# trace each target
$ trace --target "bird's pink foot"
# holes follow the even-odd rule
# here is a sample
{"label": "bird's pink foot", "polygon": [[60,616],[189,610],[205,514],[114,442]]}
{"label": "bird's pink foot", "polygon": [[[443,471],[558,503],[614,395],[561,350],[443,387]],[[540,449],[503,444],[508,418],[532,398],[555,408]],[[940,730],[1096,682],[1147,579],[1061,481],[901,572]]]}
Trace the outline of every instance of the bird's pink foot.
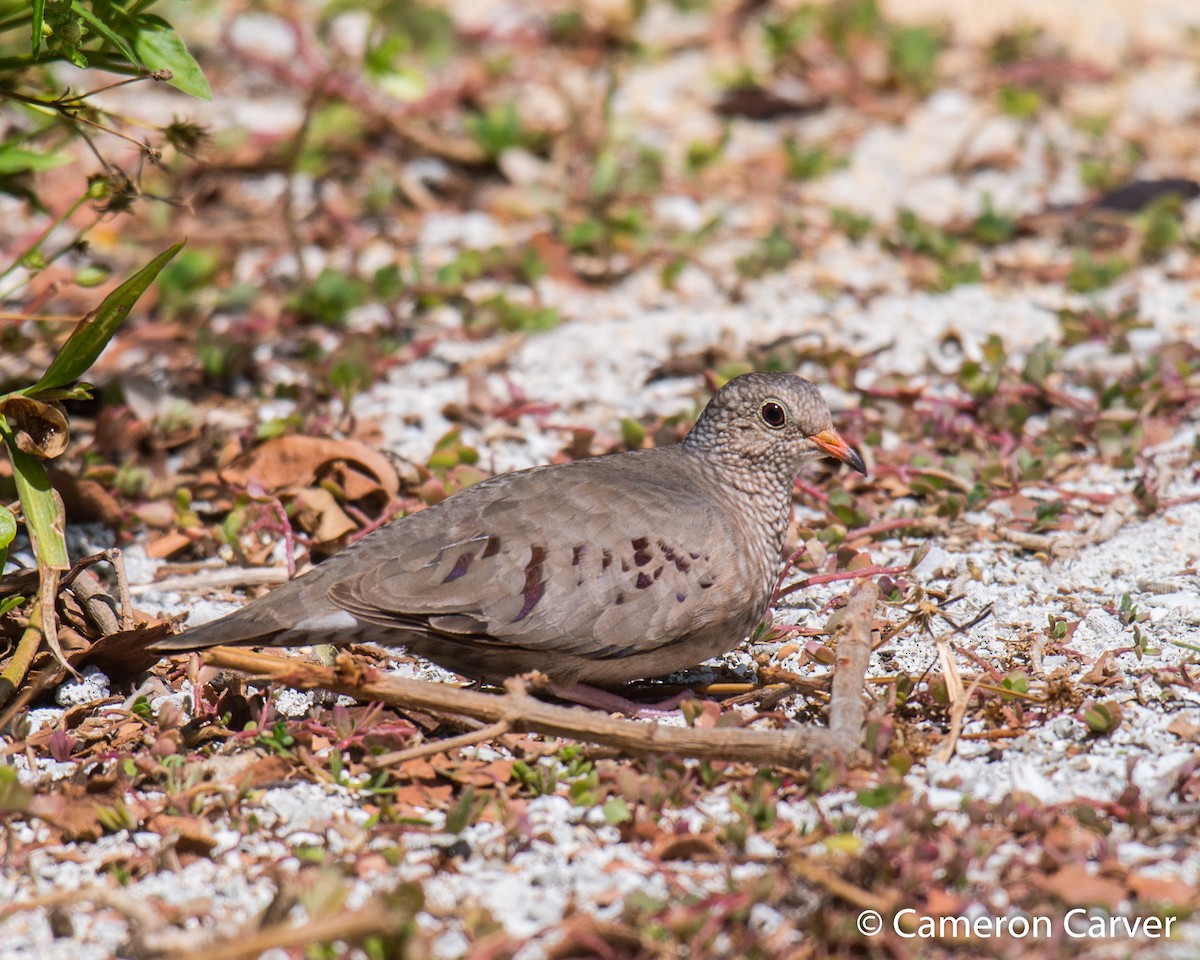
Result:
{"label": "bird's pink foot", "polygon": [[694,698],[692,691],[686,690],[663,701],[652,703],[640,703],[603,689],[582,683],[559,684],[552,681],[544,688],[555,697],[595,709],[618,713],[643,719],[657,719],[671,715],[686,700]]}

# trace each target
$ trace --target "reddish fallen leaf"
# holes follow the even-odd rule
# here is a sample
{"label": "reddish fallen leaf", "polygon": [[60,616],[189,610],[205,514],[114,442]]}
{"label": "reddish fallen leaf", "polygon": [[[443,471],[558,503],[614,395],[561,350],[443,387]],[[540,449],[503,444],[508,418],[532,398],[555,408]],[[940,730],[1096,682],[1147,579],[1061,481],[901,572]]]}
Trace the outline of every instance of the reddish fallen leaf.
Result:
{"label": "reddish fallen leaf", "polygon": [[1133,873],[1127,879],[1127,885],[1138,901],[1182,907],[1195,904],[1198,898],[1196,888],[1177,877],[1152,876],[1141,873]]}
{"label": "reddish fallen leaf", "polygon": [[722,858],[722,849],[713,834],[690,834],[666,836],[654,844],[650,854],[652,858],[662,861],[685,860],[701,862],[719,862]]}
{"label": "reddish fallen leaf", "polygon": [[1168,731],[1183,740],[1195,743],[1200,743],[1200,724],[1194,723],[1181,715],[1171,722],[1167,728]]}
{"label": "reddish fallen leaf", "polygon": [[173,840],[175,849],[178,853],[209,857],[217,842],[211,824],[202,818],[194,816],[174,816],[166,814],[158,814],[152,818],[148,825],[150,829],[166,839]]}
{"label": "reddish fallen leaf", "polygon": [[115,498],[97,481],[79,477],[71,472],[47,466],[47,474],[52,484],[63,500],[65,512],[70,523],[83,523],[98,522],[115,529],[120,527],[124,519],[124,512]]}
{"label": "reddish fallen leaf", "polygon": [[[355,470],[362,476],[371,477],[390,499],[398,494],[400,486],[398,475],[388,459],[377,451],[356,441],[291,435],[270,440],[237,458],[220,471],[223,483],[246,488],[253,482],[272,494],[290,488],[310,488],[330,470],[337,469],[345,482],[345,470]],[[362,488],[356,485],[355,490],[361,492]]]}
{"label": "reddish fallen leaf", "polygon": [[1037,880],[1037,886],[1069,907],[1096,906],[1114,910],[1126,896],[1125,884],[1117,880],[1091,872],[1085,864],[1076,863],[1065,866],[1054,874]]}
{"label": "reddish fallen leaf", "polygon": [[241,790],[250,789],[283,782],[292,778],[295,770],[295,766],[277,755],[272,754],[263,756],[240,773],[236,780],[236,786]]}

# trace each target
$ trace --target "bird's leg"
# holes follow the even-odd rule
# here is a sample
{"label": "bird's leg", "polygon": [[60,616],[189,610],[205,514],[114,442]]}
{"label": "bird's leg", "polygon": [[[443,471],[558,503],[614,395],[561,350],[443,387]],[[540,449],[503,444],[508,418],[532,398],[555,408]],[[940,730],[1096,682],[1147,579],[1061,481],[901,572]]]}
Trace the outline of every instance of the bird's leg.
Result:
{"label": "bird's leg", "polygon": [[555,697],[595,709],[646,719],[658,719],[672,714],[682,702],[693,697],[692,691],[686,690],[663,701],[649,704],[639,703],[609,691],[583,683],[562,684],[551,681],[544,688]]}

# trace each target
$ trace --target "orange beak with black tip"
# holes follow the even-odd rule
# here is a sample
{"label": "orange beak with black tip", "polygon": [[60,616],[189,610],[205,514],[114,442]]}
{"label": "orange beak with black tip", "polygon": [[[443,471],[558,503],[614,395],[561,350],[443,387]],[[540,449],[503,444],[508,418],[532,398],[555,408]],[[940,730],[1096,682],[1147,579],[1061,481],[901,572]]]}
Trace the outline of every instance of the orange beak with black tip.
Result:
{"label": "orange beak with black tip", "polygon": [[812,442],[832,457],[848,465],[861,474],[866,475],[866,466],[860,454],[846,442],[844,438],[834,429],[830,429],[809,437]]}

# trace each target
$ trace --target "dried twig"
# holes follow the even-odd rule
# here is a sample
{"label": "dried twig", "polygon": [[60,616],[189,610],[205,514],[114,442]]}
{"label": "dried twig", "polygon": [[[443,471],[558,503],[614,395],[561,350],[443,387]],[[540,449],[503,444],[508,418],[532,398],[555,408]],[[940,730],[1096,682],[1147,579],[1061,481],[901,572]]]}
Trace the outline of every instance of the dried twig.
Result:
{"label": "dried twig", "polygon": [[798,759],[836,748],[829,730],[801,728],[771,731],[683,728],[615,719],[595,711],[546,704],[527,694],[522,683],[510,681],[506,695],[499,696],[436,683],[381,676],[375,671],[364,671],[343,656],[335,669],[289,659],[225,647],[216,647],[202,653],[206,665],[231,669],[301,689],[323,688],[360,699],[447,715],[465,715],[493,723],[507,722],[512,730],[576,739],[616,747],[632,754],[670,753],[685,756],[766,764],[794,764]]}
{"label": "dried twig", "polygon": [[94,575],[87,571],[80,571],[71,582],[70,588],[88,618],[104,637],[121,631],[122,627],[117,618],[112,599]]}
{"label": "dried twig", "polygon": [[975,679],[969,688],[964,691],[961,690],[961,680],[957,681],[960,688],[960,697],[951,700],[950,720],[950,729],[936,756],[937,761],[944,763],[948,762],[953,755],[962,732],[962,727],[967,707],[982,679],[982,675]]}
{"label": "dried twig", "polygon": [[426,756],[442,753],[494,739],[510,731],[511,727],[507,721],[501,720],[493,724],[452,737],[425,742],[413,747],[384,754],[366,759],[366,765],[377,768],[391,766],[403,763]]}
{"label": "dried twig", "polygon": [[859,746],[864,720],[863,690],[866,671],[871,652],[871,625],[880,590],[876,583],[867,580],[856,588],[848,604],[844,621],[845,631],[838,644],[830,710],[830,731],[839,742],[846,744],[854,737],[854,747]]}
{"label": "dried twig", "polygon": [[244,936],[211,945],[177,956],[178,960],[238,960],[245,957],[256,957],[267,951],[337,941],[357,942],[365,937],[379,935],[390,936],[400,934],[411,923],[411,917],[389,905],[384,899],[378,899],[365,907],[351,912],[340,912],[296,926],[289,923],[277,924]]}
{"label": "dried twig", "polygon": [[285,567],[239,568],[219,569],[165,579],[154,583],[133,585],[130,589],[132,594],[141,594],[151,592],[204,592],[220,588],[279,584],[288,581],[288,571]]}
{"label": "dried twig", "polygon": [[810,883],[824,888],[837,897],[861,909],[873,910],[889,916],[896,905],[893,900],[875,895],[844,880],[809,857],[801,855],[789,857],[788,864],[789,871],[792,875],[801,877]]}
{"label": "dried twig", "polygon": [[234,670],[302,689],[322,688],[354,697],[442,715],[465,715],[518,732],[532,732],[611,746],[634,755],[667,753],[679,756],[791,767],[817,753],[855,754],[861,742],[863,710],[861,699],[870,647],[870,626],[879,589],[872,583],[859,584],[851,597],[841,641],[829,729],[801,726],[778,730],[722,728],[686,728],[616,719],[591,710],[546,704],[529,695],[520,681],[510,681],[505,695],[495,695],[430,682],[382,676],[343,656],[334,669],[229,647],[216,647],[202,654],[205,664]]}

